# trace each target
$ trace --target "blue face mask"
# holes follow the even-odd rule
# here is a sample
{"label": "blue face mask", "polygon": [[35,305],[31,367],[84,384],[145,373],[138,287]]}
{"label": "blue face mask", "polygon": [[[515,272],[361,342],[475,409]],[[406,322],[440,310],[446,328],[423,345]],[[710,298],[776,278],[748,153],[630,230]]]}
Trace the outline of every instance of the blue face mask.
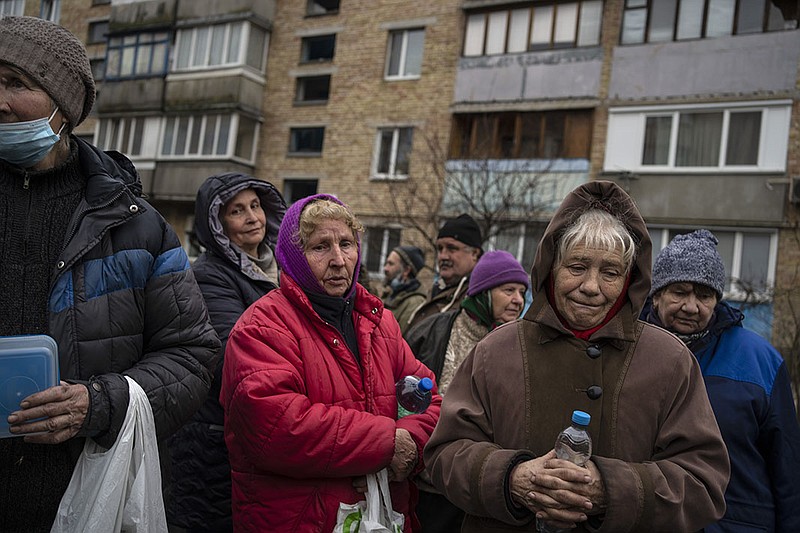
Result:
{"label": "blue face mask", "polygon": [[13,164],[25,168],[33,166],[42,160],[60,139],[59,135],[63,129],[63,124],[58,134],[54,133],[50,125],[51,121],[58,109],[57,107],[49,117],[31,121],[0,124],[0,158]]}

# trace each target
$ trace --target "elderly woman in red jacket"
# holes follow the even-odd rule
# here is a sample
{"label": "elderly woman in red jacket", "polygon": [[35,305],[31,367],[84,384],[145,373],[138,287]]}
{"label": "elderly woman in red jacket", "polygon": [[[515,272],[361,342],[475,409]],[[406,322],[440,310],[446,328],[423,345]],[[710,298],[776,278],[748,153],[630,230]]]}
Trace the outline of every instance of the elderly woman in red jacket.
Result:
{"label": "elderly woman in red jacket", "polygon": [[296,202],[288,209],[279,232],[275,256],[282,270],[281,287],[267,294],[247,310],[231,332],[226,349],[221,396],[225,414],[225,433],[232,470],[232,498],[234,525],[237,531],[274,531],[331,532],[335,526],[339,504],[362,501],[363,476],[388,467],[393,508],[404,515],[407,532],[417,523],[412,510],[417,496],[408,477],[422,469],[422,451],[438,419],[441,398],[436,394],[426,412],[397,419],[395,383],[407,374],[433,378],[433,374],[417,360],[403,340],[397,322],[378,299],[356,282],[360,261],[360,233],[364,229],[346,206],[331,195],[316,195]]}

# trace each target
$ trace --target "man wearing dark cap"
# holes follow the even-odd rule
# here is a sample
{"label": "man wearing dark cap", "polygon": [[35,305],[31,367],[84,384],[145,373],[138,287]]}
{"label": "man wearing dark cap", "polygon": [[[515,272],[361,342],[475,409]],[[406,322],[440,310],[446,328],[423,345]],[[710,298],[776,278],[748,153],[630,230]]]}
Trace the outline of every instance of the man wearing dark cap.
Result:
{"label": "man wearing dark cap", "polygon": [[427,317],[459,306],[466,294],[470,274],[483,252],[481,231],[476,221],[469,214],[461,214],[457,218],[447,221],[439,231],[436,242],[437,252],[438,279],[431,288],[431,293],[427,301],[417,308],[410,319],[409,326],[415,325]]}
{"label": "man wearing dark cap", "polygon": [[160,214],[141,197],[141,184],[133,164],[119,153],[106,153],[70,134],[90,113],[95,99],[95,85],[84,45],[68,31],[55,23],[32,17],[4,17],[0,19],[0,239],[0,336],[47,335],[57,341],[60,384],[28,395],[3,410],[12,438],[0,438],[0,528],[4,531],[49,531],[87,437],[106,449],[115,443],[124,423],[129,401],[129,377],[147,394],[154,418],[154,430],[161,442],[190,418],[206,398],[220,343],[209,322],[206,307],[177,236]]}
{"label": "man wearing dark cap", "polygon": [[426,293],[422,290],[420,282],[417,278],[418,272],[423,268],[425,263],[423,250],[415,246],[398,246],[391,251],[384,266],[384,283],[391,291],[384,299],[384,306],[391,311],[397,320],[403,334],[408,329],[409,319],[414,310],[422,304],[427,298]]}

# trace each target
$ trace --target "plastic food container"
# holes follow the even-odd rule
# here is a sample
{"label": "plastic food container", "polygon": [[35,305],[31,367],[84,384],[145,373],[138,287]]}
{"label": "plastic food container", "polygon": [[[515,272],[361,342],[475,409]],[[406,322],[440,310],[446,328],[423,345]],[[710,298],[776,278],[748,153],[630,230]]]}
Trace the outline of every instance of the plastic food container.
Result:
{"label": "plastic food container", "polygon": [[15,436],[10,433],[7,418],[12,412],[19,410],[19,404],[27,396],[58,384],[59,378],[57,345],[53,338],[46,335],[24,335],[21,336],[0,337],[0,438]]}

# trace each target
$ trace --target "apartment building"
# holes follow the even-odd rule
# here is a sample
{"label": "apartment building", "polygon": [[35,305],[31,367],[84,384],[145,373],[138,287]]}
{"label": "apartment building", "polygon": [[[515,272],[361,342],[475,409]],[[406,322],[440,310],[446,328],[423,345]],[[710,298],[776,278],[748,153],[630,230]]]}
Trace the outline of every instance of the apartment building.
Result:
{"label": "apartment building", "polygon": [[56,19],[86,41],[100,88],[95,112],[80,131],[102,147],[127,153],[140,171],[147,195],[181,234],[191,228],[194,193],[206,176],[221,171],[244,171],[275,183],[289,201],[316,192],[334,193],[351,205],[367,226],[364,248],[366,267],[377,275],[388,250],[398,243],[426,244],[413,224],[434,206],[441,217],[456,214],[463,206],[451,188],[436,188],[444,173],[452,184],[470,185],[477,168],[487,186],[514,181],[531,184],[518,204],[502,213],[507,222],[491,238],[490,246],[510,250],[528,265],[550,211],[572,187],[591,179],[617,180],[637,201],[659,250],[676,234],[705,226],[716,233],[730,278],[726,296],[759,304],[748,307],[748,324],[785,348],[798,342],[800,239],[797,207],[800,202],[800,36],[797,0],[299,0],[293,1],[213,0],[0,0],[0,14],[19,13]]}

